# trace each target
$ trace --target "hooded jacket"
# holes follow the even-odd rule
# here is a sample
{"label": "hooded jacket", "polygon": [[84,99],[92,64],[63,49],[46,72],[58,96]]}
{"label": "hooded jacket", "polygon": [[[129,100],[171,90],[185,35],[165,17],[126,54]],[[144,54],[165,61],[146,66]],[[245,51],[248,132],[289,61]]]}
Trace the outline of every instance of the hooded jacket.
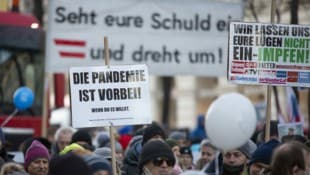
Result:
{"label": "hooded jacket", "polygon": [[132,145],[131,143],[131,147],[129,147],[126,153],[123,161],[123,165],[121,171],[122,171],[122,175],[135,175],[139,174],[140,171],[138,165],[139,161],[139,157],[142,149],[142,137],[139,137]]}

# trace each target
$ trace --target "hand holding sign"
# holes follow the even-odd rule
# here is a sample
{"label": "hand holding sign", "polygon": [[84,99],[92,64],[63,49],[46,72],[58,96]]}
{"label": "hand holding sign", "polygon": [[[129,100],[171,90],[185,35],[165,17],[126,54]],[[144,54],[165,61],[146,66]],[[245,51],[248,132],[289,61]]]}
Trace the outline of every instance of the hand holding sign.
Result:
{"label": "hand holding sign", "polygon": [[24,110],[28,108],[33,104],[34,96],[34,95],[31,89],[27,87],[20,87],[15,91],[13,96],[13,100],[15,107],[19,110]]}
{"label": "hand holding sign", "polygon": [[237,93],[230,93],[221,96],[216,100],[212,103],[206,115],[206,130],[209,138],[214,145],[219,148],[224,150],[228,150],[236,148],[240,146],[246,142],[252,135],[255,129],[256,123],[256,113],[254,107],[249,99],[242,95]]}

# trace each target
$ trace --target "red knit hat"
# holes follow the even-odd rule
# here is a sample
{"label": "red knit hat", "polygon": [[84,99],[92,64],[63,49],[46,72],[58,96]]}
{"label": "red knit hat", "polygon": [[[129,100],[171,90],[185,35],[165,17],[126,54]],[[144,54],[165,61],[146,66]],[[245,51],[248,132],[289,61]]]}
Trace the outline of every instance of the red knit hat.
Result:
{"label": "red knit hat", "polygon": [[47,149],[43,144],[36,140],[35,140],[31,143],[30,147],[27,150],[25,155],[25,159],[24,166],[27,171],[27,169],[30,163],[36,159],[40,158],[44,158],[49,159],[49,153]]}

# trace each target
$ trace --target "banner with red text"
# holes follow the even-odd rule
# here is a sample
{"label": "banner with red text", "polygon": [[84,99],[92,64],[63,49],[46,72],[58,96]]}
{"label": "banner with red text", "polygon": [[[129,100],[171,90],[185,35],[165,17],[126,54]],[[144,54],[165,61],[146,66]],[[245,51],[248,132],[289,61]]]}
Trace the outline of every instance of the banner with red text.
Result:
{"label": "banner with red text", "polygon": [[229,50],[228,79],[232,82],[242,84],[262,84],[286,86],[291,86],[310,87],[310,37],[310,26],[296,25],[271,24],[253,23],[246,23],[232,22],[230,25]]}

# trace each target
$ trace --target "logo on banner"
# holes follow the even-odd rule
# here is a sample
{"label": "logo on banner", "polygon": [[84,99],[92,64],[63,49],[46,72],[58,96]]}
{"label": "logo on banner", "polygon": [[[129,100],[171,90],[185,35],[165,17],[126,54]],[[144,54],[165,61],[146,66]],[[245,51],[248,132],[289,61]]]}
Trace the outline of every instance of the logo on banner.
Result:
{"label": "logo on banner", "polygon": [[55,38],[54,41],[54,42],[59,49],[59,54],[61,58],[69,58],[80,59],[84,59],[86,55],[85,52],[86,45],[86,41],[82,40],[66,39],[59,38]]}

